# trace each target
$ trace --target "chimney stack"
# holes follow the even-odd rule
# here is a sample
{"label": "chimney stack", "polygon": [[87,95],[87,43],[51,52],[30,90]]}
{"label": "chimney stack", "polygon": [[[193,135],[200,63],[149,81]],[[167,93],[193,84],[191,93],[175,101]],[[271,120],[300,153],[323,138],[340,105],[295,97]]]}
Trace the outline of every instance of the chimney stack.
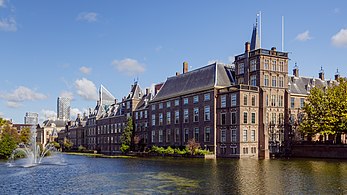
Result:
{"label": "chimney stack", "polygon": [[188,71],[188,62],[184,61],[186,62],[183,62],[183,74],[187,73]]}
{"label": "chimney stack", "polygon": [[339,71],[338,68],[335,74],[335,79],[337,82],[340,78],[340,77]]}
{"label": "chimney stack", "polygon": [[272,47],[271,50],[272,51],[276,51],[276,47]]}
{"label": "chimney stack", "polygon": [[245,45],[245,52],[250,52],[250,42],[246,42]]}
{"label": "chimney stack", "polygon": [[178,72],[176,72],[176,76],[179,76],[181,74]]}
{"label": "chimney stack", "polygon": [[146,96],[149,95],[149,88],[146,88]]}
{"label": "chimney stack", "polygon": [[319,78],[322,80],[324,80],[324,71],[321,65],[321,69],[319,73]]}
{"label": "chimney stack", "polygon": [[297,65],[297,63],[295,63],[295,65],[293,69],[293,74],[295,77],[299,77],[299,69]]}

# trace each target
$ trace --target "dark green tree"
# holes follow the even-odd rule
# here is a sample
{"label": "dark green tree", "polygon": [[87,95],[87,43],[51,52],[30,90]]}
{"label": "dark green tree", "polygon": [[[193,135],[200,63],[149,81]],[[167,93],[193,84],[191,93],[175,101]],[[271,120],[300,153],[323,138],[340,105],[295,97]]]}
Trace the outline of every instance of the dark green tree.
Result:
{"label": "dark green tree", "polygon": [[19,142],[19,136],[16,129],[11,126],[6,122],[3,122],[3,119],[1,119],[0,122],[2,126],[0,126],[1,133],[0,140],[0,158],[6,158],[6,159],[10,157],[14,149],[16,149],[17,146]]}
{"label": "dark green tree", "polygon": [[128,117],[127,120],[127,124],[124,129],[121,135],[120,140],[122,144],[121,149],[121,150],[123,153],[127,153],[129,151],[131,143],[131,141],[133,133],[133,122],[131,117]]}
{"label": "dark green tree", "polygon": [[31,132],[30,128],[26,127],[22,129],[19,136],[20,140],[20,142],[25,144],[29,144],[31,140],[30,141],[31,137]]}

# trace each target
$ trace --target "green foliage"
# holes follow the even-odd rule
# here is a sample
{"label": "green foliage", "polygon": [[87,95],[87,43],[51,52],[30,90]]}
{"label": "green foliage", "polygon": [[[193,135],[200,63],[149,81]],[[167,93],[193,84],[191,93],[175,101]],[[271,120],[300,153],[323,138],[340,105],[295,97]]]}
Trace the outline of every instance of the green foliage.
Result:
{"label": "green foliage", "polygon": [[50,143],[57,149],[60,149],[61,147],[59,143],[54,141]]}
{"label": "green foliage", "polygon": [[30,141],[31,137],[31,132],[30,128],[26,127],[22,129],[19,136],[20,140],[20,142],[26,144],[26,145],[30,143],[31,139]]}
{"label": "green foliage", "polygon": [[14,149],[16,149],[17,146],[19,142],[19,136],[16,129],[10,126],[7,122],[0,118],[0,127],[1,131],[0,142],[0,158],[9,158],[11,155]]}
{"label": "green foliage", "polygon": [[186,147],[186,148],[190,153],[191,155],[195,155],[197,150],[200,148],[200,143],[196,142],[195,139],[196,138],[191,138],[193,139],[188,140]]}
{"label": "green foliage", "polygon": [[188,153],[189,152],[185,149],[181,150],[179,148],[175,148],[175,150],[174,148],[175,154],[184,155]]}
{"label": "green foliage", "polygon": [[130,146],[123,143],[124,144],[122,144],[120,149],[122,153],[127,153],[129,151],[130,147]]}
{"label": "green foliage", "polygon": [[347,79],[340,79],[338,84],[330,86],[324,89],[316,87],[312,88],[303,109],[304,113],[303,121],[300,123],[299,130],[305,135],[310,136],[319,133],[323,135],[336,134],[347,133]]}
{"label": "green foliage", "polygon": [[73,144],[74,143],[69,140],[70,139],[65,139],[63,144],[65,149],[68,150],[70,150],[72,148]]}
{"label": "green foliage", "polygon": [[83,146],[82,145],[78,146],[78,151],[82,151],[81,152],[86,150],[87,149]]}
{"label": "green foliage", "polygon": [[168,146],[166,150],[166,154],[168,154],[173,155],[175,151],[174,150],[174,149],[169,146]]}

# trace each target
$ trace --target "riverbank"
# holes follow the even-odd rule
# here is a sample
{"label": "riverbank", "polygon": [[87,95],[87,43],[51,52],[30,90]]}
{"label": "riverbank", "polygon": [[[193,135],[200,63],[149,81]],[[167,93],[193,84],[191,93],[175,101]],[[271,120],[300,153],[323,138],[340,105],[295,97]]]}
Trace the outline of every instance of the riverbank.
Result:
{"label": "riverbank", "polygon": [[84,156],[98,158],[137,158],[136,156],[120,155],[109,155],[94,153],[88,153],[72,152],[64,152],[64,154],[71,155],[75,155]]}

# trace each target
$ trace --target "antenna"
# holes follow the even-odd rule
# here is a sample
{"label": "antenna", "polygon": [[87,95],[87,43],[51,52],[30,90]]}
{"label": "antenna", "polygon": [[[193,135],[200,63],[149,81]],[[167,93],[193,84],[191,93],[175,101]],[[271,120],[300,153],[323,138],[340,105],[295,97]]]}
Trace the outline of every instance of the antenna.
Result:
{"label": "antenna", "polygon": [[261,23],[262,25],[261,18],[261,12],[260,10],[258,14],[257,14],[259,17],[259,46],[261,49],[261,41],[262,37],[261,34],[262,36],[261,31]]}
{"label": "antenna", "polygon": [[282,51],[284,51],[284,16],[282,16]]}

